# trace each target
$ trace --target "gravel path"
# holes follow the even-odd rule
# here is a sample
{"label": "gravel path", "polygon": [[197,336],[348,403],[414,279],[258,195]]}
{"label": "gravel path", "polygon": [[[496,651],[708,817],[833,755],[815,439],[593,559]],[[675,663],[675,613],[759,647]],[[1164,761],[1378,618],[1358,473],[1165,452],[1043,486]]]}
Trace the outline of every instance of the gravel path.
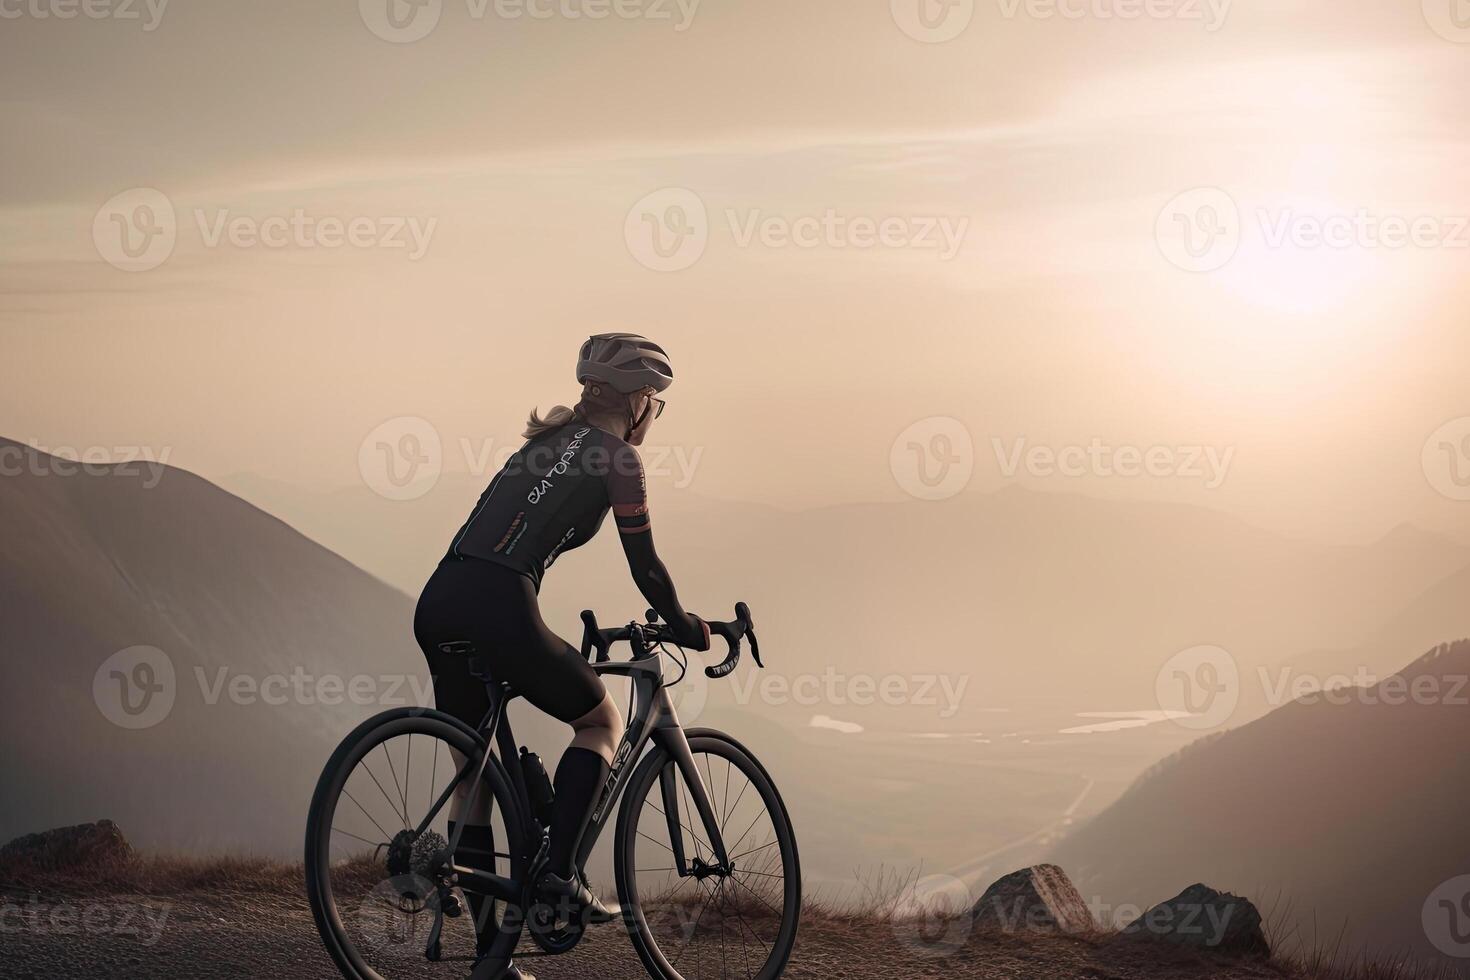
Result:
{"label": "gravel path", "polygon": [[[0,910],[0,978],[178,978],[184,980],[219,978],[338,978],[337,973],[321,946],[304,899],[296,895],[277,896],[251,892],[234,898],[197,894],[171,898],[116,896],[87,901],[11,898]],[[1269,965],[1232,965],[1165,954],[1154,947],[1049,937],[923,935],[914,927],[881,922],[860,923],[821,918],[805,923],[787,976],[793,980],[818,980],[904,977],[1003,980],[1153,980],[1168,978],[1207,980],[1280,980],[1291,975]],[[526,956],[522,961],[542,980],[596,977],[600,980],[638,980],[646,976],[619,926],[596,928],[576,950],[562,957]],[[461,959],[414,976],[466,977],[469,964]]]}

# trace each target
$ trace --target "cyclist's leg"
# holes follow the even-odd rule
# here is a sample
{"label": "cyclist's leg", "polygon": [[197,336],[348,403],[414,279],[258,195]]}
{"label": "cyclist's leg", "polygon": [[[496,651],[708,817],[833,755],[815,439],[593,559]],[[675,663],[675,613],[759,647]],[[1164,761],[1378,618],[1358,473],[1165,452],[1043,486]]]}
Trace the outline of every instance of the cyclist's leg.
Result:
{"label": "cyclist's leg", "polygon": [[[469,660],[464,654],[444,652],[440,644],[471,640],[466,621],[466,602],[470,600],[471,576],[451,570],[435,574],[422,595],[415,615],[414,633],[429,665],[435,694],[435,707],[473,727],[479,726],[489,709],[489,697],[483,682],[471,674]],[[493,829],[491,825],[491,800],[488,793],[477,791],[471,804],[472,781],[466,780],[455,787],[450,806],[449,836],[463,823],[456,859],[468,867],[493,873],[496,869]],[[493,903],[482,895],[466,893],[482,953],[494,936],[493,931],[485,928],[493,911]],[[449,750],[455,771],[462,769],[466,761],[459,751]]]}
{"label": "cyclist's leg", "polygon": [[591,710],[573,721],[574,738],[558,763],[554,783],[556,801],[553,813],[548,868],[560,877],[570,879],[575,871],[574,864],[580,843],[610,770],[610,766],[623,726],[621,712],[609,695],[604,694],[602,701]]}
{"label": "cyclist's leg", "polygon": [[[550,630],[541,617],[534,585],[529,579],[501,566],[472,559],[442,564],[420,600],[416,631],[435,672],[436,702],[449,711],[484,712],[481,701],[467,702],[466,690],[473,689],[483,698],[483,686],[472,680],[463,682],[469,668],[443,660],[435,640],[468,639],[488,662],[492,674],[535,707],[573,726],[574,739],[557,767],[554,783],[556,802],[552,816],[550,866],[563,879],[570,875],[581,837],[595,804],[623,728],[623,717],[597,674],[576,649]],[[459,716],[474,726],[480,721]]]}
{"label": "cyclist's leg", "polygon": [[532,587],[526,582],[526,603],[518,609],[520,616],[508,616],[501,626],[509,631],[515,652],[501,659],[492,668],[532,705],[573,726],[573,740],[559,762],[554,778],[555,803],[550,828],[549,870],[564,879],[572,879],[577,848],[609,772],[610,764],[623,730],[623,717],[599,676],[576,649],[552,632],[541,618]]}

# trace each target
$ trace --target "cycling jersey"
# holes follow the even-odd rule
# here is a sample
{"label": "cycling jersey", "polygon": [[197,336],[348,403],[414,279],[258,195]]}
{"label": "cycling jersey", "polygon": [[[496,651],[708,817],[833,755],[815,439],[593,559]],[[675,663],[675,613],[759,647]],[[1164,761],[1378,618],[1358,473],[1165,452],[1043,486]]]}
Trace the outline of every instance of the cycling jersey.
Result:
{"label": "cycling jersey", "polygon": [[539,587],[544,573],[561,553],[585,544],[597,533],[610,509],[623,534],[649,530],[645,477],[640,458],[632,446],[610,433],[578,420],[531,441],[515,454],[490,483],[450,548],[451,557],[474,557],[509,567],[527,576]]}
{"label": "cycling jersey", "polygon": [[597,533],[610,510],[614,516],[635,583],[654,610],[680,635],[682,644],[703,650],[709,639],[703,625],[681,607],[669,575],[653,547],[644,470],[636,449],[621,438],[576,418],[570,423],[527,442],[493,479],[451,545],[446,561],[474,558],[502,565],[529,578],[538,592],[546,570],[562,553],[585,544]]}

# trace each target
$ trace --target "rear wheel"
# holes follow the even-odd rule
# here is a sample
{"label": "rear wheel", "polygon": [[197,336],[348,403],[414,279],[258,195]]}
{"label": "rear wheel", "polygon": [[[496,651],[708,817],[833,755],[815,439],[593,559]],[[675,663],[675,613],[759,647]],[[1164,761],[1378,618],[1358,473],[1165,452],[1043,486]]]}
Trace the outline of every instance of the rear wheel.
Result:
{"label": "rear wheel", "polygon": [[[717,869],[709,840],[682,773],[663,749],[656,749],[641,762],[630,781],[618,820],[615,859],[617,886],[633,943],[650,975],[660,980],[706,980],[773,980],[781,975],[795,943],[801,902],[800,874],[797,847],[784,804],[765,770],[738,742],[718,732],[689,732],[691,753],[706,788],[729,860],[729,869]],[[682,874],[675,859],[678,848],[684,851],[685,869]]]}
{"label": "rear wheel", "polygon": [[[476,937],[469,898],[448,882],[444,868],[451,802],[446,802],[422,831],[420,826],[461,772],[454,755],[477,762],[485,744],[477,734],[446,715],[421,709],[398,709],[371,718],[348,736],[326,764],[311,805],[306,839],[306,881],[309,899],[321,937],[344,977],[354,980],[401,980],[416,977],[464,977],[476,955]],[[482,801],[489,794],[495,854],[490,872],[522,882],[526,876],[524,848],[516,810],[504,771],[492,756],[477,794]],[[485,903],[495,937],[492,955],[509,955],[519,938],[520,912],[501,901]]]}

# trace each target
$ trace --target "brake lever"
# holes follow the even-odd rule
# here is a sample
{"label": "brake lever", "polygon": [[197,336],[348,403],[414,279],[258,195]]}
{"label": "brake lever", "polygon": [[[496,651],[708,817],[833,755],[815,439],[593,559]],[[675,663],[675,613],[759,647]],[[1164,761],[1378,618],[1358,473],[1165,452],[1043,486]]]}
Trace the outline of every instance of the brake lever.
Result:
{"label": "brake lever", "polygon": [[764,669],[764,665],[760,655],[758,640],[754,630],[754,624],[747,604],[743,601],[737,603],[736,608],[737,617],[742,622],[744,635],[749,638],[752,655],[759,668]]}
{"label": "brake lever", "polygon": [[597,655],[596,663],[607,663],[610,659],[609,652],[610,642],[598,628],[595,614],[591,609],[582,610],[581,617],[584,624],[584,632],[581,652],[584,660],[591,662],[591,655],[595,647]]}

